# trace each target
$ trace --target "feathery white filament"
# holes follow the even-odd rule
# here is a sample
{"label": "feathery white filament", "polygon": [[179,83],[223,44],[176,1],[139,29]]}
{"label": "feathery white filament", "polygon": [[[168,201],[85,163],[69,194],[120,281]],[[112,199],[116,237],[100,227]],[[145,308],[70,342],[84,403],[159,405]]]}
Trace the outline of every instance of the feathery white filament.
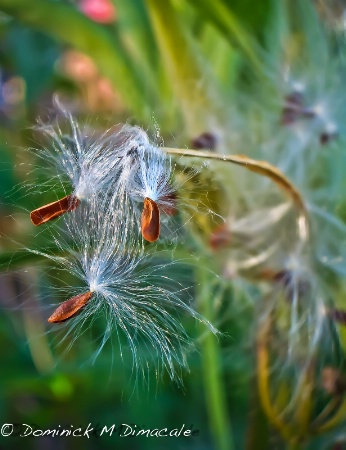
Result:
{"label": "feathery white filament", "polygon": [[166,368],[172,380],[176,374],[175,363],[186,366],[185,350],[191,343],[182,325],[176,316],[177,312],[187,313],[206,324],[213,332],[217,331],[187,304],[180,299],[181,285],[172,292],[162,284],[167,282],[167,278],[161,274],[165,267],[150,265],[144,255],[142,243],[138,235],[135,214],[125,192],[121,197],[117,193],[111,197],[106,195],[102,198],[93,198],[88,204],[84,203],[74,212],[65,216],[66,240],[62,230],[56,242],[65,256],[61,257],[47,256],[80,280],[80,286],[75,292],[94,292],[93,296],[77,316],[70,319],[65,325],[71,329],[68,333],[74,332],[72,344],[88,323],[103,315],[108,321],[96,355],[100,352],[106,341],[116,336],[125,335],[135,368],[141,370],[143,357],[140,352],[143,343],[154,351],[158,358],[156,362],[158,366]]}
{"label": "feathery white filament", "polygon": [[106,130],[101,136],[85,128],[81,129],[76,121],[68,111],[61,110],[70,129],[71,134],[64,133],[59,125],[46,124],[40,121],[38,128],[49,140],[48,148],[44,148],[40,150],[32,149],[36,154],[55,168],[56,174],[71,185],[71,193],[80,200],[88,200],[95,195],[101,195],[112,187],[115,188],[124,166],[124,160],[132,150],[148,145],[148,136],[140,128],[127,125],[118,125]]}

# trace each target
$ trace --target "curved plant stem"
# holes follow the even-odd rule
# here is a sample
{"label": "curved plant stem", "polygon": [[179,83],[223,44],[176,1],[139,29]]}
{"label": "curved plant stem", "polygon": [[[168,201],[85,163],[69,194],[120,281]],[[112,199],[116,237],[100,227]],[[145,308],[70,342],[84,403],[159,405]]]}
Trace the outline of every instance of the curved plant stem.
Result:
{"label": "curved plant stem", "polygon": [[343,421],[344,421],[346,414],[346,399],[344,399],[338,410],[331,419],[330,419],[322,425],[316,430],[316,434],[321,434],[326,432],[330,430],[338,425]]}
{"label": "curved plant stem", "polygon": [[291,199],[295,205],[299,213],[297,224],[298,232],[300,239],[300,243],[304,244],[308,241],[309,235],[309,226],[308,213],[302,197],[299,192],[287,177],[278,169],[276,167],[265,161],[258,161],[243,155],[222,155],[206,151],[183,149],[176,149],[163,147],[162,150],[169,154],[185,157],[194,157],[228,162],[232,164],[241,166],[260,175],[268,177],[286,193]]}
{"label": "curved plant stem", "polygon": [[[223,385],[218,342],[215,336],[209,333],[201,343],[202,362],[207,406],[211,428],[215,444],[216,450],[235,450],[232,436],[231,423],[228,415],[225,397],[225,389]],[[206,319],[213,322],[214,318],[214,299],[212,293],[213,275],[202,266],[197,266],[195,270],[195,277],[197,284],[196,288],[197,300],[200,311]]]}
{"label": "curved plant stem", "polygon": [[318,429],[319,426],[323,427],[323,423],[324,424],[328,421],[328,417],[330,417],[334,411],[335,414],[340,407],[342,402],[342,398],[337,397],[333,397],[331,400],[322,411],[317,418],[313,422],[311,427],[313,431]]}
{"label": "curved plant stem", "polygon": [[312,414],[313,404],[313,396],[315,383],[314,374],[314,366],[312,361],[309,361],[303,370],[297,385],[297,390],[299,398],[300,399],[297,405],[295,413],[296,434],[303,437],[308,435],[308,430]]}
{"label": "curved plant stem", "polygon": [[292,436],[291,430],[287,426],[276,410],[271,400],[269,384],[270,383],[269,364],[269,355],[267,345],[268,336],[271,324],[271,318],[267,317],[260,327],[257,338],[257,355],[258,385],[259,393],[263,408],[271,422],[272,422],[281,433],[284,438],[289,442]]}

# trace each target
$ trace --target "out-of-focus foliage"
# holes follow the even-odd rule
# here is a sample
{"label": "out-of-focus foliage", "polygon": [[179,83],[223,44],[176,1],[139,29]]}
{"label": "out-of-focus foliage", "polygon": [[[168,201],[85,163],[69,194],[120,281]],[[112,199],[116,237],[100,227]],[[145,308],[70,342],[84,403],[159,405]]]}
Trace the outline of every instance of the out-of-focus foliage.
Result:
{"label": "out-of-focus foliage", "polygon": [[[276,0],[254,1],[206,0],[0,0],[0,328],[0,423],[34,423],[41,427],[136,424],[140,427],[173,428],[185,424],[199,430],[199,436],[175,439],[102,437],[97,439],[1,438],[1,446],[8,448],[139,448],[250,450],[287,448],[324,449],[344,448],[345,381],[344,377],[346,244],[345,149],[345,8],[341,1]],[[180,193],[185,203],[192,206],[181,214],[189,230],[173,247],[161,245],[155,257],[161,262],[184,260],[174,265],[171,274],[192,286],[197,308],[224,334],[218,340],[185,318],[181,320],[201,351],[188,354],[190,373],[182,373],[183,386],[173,385],[166,373],[156,380],[155,373],[137,383],[130,364],[123,360],[116,342],[106,346],[93,365],[89,363],[104,324],[100,323],[85,332],[66,355],[57,335],[46,324],[57,288],[76,282],[67,275],[49,269],[43,259],[25,248],[46,249],[51,243],[49,229],[33,229],[28,212],[38,206],[56,199],[45,185],[45,174],[28,148],[43,145],[40,135],[31,128],[38,116],[47,121],[58,114],[52,100],[55,94],[74,115],[92,129],[101,131],[119,122],[137,123],[168,147],[208,149],[219,155],[240,153],[275,165],[295,186],[305,205],[304,215],[292,190],[280,190],[280,176],[263,176],[222,161],[209,161],[201,170],[192,194]],[[178,165],[203,165],[204,158],[177,159]],[[308,217],[308,236],[303,236],[301,216]],[[200,210],[195,206],[201,202],[208,207]]]}

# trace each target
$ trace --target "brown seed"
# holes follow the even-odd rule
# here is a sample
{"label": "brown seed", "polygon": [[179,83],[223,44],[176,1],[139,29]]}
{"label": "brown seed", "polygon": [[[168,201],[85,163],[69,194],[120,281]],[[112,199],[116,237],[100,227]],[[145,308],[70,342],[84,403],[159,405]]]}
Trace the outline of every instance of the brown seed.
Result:
{"label": "brown seed", "polygon": [[31,212],[30,215],[31,220],[34,225],[38,226],[51,220],[56,218],[69,211],[72,211],[76,209],[79,203],[78,198],[72,195],[69,195],[55,202],[50,203],[39,208]]}
{"label": "brown seed", "polygon": [[155,242],[158,238],[160,234],[160,212],[158,206],[156,202],[147,197],[144,200],[144,206],[143,211],[141,217],[141,231],[144,239],[150,242]]}
{"label": "brown seed", "polygon": [[71,318],[77,314],[85,305],[89,301],[93,294],[93,292],[88,292],[81,294],[77,295],[67,300],[60,305],[53,313],[48,319],[48,322],[53,323],[61,323]]}

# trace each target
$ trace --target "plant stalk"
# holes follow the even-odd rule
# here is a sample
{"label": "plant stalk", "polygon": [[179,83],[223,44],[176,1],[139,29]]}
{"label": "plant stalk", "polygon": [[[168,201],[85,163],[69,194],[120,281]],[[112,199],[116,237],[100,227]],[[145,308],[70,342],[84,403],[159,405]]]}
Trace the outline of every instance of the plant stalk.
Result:
{"label": "plant stalk", "polygon": [[[231,422],[228,414],[225,396],[225,388],[222,377],[222,372],[220,360],[220,353],[217,338],[210,333],[201,343],[202,364],[206,398],[206,402],[213,439],[217,450],[233,450],[235,449],[233,440]],[[206,319],[212,322],[215,320],[214,314],[212,289],[213,283],[213,275],[203,267],[197,265],[196,270],[196,278],[197,284],[196,288],[197,300],[200,311]]]}

